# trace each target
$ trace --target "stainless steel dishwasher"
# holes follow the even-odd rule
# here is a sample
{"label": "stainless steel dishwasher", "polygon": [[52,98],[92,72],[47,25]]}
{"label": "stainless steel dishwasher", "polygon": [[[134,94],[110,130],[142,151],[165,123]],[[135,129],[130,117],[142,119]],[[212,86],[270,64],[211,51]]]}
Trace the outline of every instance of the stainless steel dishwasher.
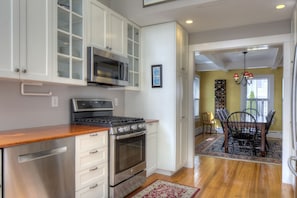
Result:
{"label": "stainless steel dishwasher", "polygon": [[44,141],[40,142],[5,148],[3,150],[3,197],[8,198],[71,198],[75,197],[75,141],[73,137]]}

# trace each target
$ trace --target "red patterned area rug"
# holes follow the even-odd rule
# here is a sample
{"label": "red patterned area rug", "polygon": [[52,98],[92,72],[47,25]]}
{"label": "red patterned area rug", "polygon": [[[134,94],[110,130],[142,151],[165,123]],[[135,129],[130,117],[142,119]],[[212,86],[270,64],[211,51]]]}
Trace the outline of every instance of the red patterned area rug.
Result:
{"label": "red patterned area rug", "polygon": [[195,154],[197,155],[217,157],[220,158],[236,160],[263,163],[282,165],[282,140],[277,138],[268,138],[269,149],[266,153],[266,157],[262,157],[260,152],[258,151],[255,155],[249,151],[241,151],[236,149],[234,150],[232,149],[232,145],[229,145],[229,153],[225,153],[223,145],[224,139],[224,135],[220,134],[218,135],[214,135],[211,137],[203,141],[199,144],[195,146]]}
{"label": "red patterned area rug", "polygon": [[200,189],[198,188],[187,186],[175,183],[173,183],[161,180],[157,180],[151,184],[144,189],[132,197],[135,198],[190,198],[194,197],[195,194],[199,192]]}

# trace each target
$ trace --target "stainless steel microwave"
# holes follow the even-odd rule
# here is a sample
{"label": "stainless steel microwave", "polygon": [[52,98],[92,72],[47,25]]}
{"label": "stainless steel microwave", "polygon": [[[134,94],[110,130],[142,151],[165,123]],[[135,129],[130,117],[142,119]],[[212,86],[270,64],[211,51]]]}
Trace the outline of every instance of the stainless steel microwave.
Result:
{"label": "stainless steel microwave", "polygon": [[106,51],[93,47],[87,47],[87,80],[89,84],[98,84],[110,86],[126,86],[129,84],[128,79],[128,68],[129,62],[128,58],[114,54],[110,52]]}

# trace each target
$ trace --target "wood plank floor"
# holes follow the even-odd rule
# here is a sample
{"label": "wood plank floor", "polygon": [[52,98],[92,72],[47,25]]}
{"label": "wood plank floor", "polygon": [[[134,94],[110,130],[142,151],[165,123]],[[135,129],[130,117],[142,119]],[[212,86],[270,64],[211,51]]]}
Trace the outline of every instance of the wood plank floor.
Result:
{"label": "wood plank floor", "polygon": [[[233,198],[293,198],[293,190],[291,185],[283,184],[281,182],[281,173],[282,169],[281,165],[275,165],[255,163],[221,159],[211,157],[195,156],[195,161],[194,168],[191,169],[187,168],[183,168],[171,177],[158,174],[154,174],[148,178],[145,184],[127,197],[130,197],[138,192],[154,181],[158,179],[164,180],[186,185],[200,188],[199,193],[194,197],[205,198],[226,198],[224,197]],[[209,135],[200,135],[195,138],[197,144],[210,136]]]}

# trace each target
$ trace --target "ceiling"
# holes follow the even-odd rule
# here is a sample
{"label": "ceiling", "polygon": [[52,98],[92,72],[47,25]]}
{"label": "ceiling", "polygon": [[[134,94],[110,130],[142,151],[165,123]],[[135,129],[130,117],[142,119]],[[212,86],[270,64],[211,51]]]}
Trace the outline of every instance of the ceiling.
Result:
{"label": "ceiling", "polygon": [[[228,28],[232,28],[249,25],[274,22],[291,19],[295,5],[295,0],[172,0],[165,3],[157,4],[143,8],[143,0],[110,0],[112,7],[119,11],[128,18],[140,26],[144,26],[171,21],[176,21],[180,24],[190,33],[202,32]],[[243,68],[243,56],[242,51],[246,50],[250,47],[258,47],[256,46],[246,46],[240,49],[205,52],[199,56],[195,56],[196,67],[198,71],[221,70],[229,70],[239,68]],[[246,62],[247,68],[272,67],[282,66],[282,45],[277,46],[268,46],[268,49],[264,50],[249,51],[246,57]],[[286,8],[276,11],[275,6],[280,3],[286,4]],[[184,22],[188,19],[192,19],[193,23],[189,25]]]}

